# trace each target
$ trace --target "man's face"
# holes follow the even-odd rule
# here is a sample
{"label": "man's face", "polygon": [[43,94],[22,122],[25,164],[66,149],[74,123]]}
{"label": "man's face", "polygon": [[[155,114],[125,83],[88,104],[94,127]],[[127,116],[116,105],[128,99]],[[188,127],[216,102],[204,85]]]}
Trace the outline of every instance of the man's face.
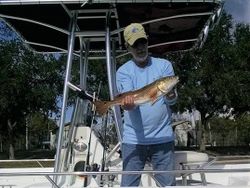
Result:
{"label": "man's face", "polygon": [[138,39],[133,45],[133,46],[128,45],[128,48],[129,52],[130,52],[137,63],[144,63],[146,60],[148,56],[148,43],[146,39],[142,38],[143,39]]}

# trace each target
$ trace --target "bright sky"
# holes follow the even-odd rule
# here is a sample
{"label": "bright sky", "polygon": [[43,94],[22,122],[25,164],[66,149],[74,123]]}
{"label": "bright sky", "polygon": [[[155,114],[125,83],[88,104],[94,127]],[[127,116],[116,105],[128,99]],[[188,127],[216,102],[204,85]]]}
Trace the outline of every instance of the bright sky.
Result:
{"label": "bright sky", "polygon": [[232,15],[235,22],[244,22],[242,23],[250,24],[250,0],[225,0],[225,4],[224,7],[227,12]]}

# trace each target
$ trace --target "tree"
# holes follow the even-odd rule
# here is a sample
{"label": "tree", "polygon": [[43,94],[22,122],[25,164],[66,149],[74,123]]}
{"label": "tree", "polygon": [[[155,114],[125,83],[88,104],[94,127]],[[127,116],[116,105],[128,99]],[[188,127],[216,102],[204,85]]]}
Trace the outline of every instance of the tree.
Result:
{"label": "tree", "polygon": [[49,118],[48,119],[48,114],[42,114],[38,112],[36,112],[38,113],[30,114],[28,119],[27,120],[29,128],[29,132],[30,140],[32,140],[33,143],[30,144],[41,147],[41,145],[40,146],[37,144],[41,144],[42,140],[43,141],[49,141],[50,139],[50,135],[51,131],[56,129],[57,127],[56,122]]}
{"label": "tree", "polygon": [[[219,23],[210,34],[203,48],[183,54],[183,53],[171,56],[171,57],[175,63],[176,71],[180,78],[181,82],[178,91],[180,97],[176,109],[181,111],[185,108],[190,108],[194,107],[200,111],[202,121],[199,127],[201,131],[200,150],[205,150],[205,129],[210,118],[233,107],[235,109],[235,113],[242,113],[249,110],[249,102],[246,105],[246,101],[249,101],[249,86],[250,81],[249,70],[249,65],[247,65],[246,54],[250,50],[249,45],[244,45],[239,42],[243,40],[242,38],[249,37],[249,30],[241,26],[237,26],[235,32],[233,29],[231,16],[223,13]],[[241,54],[237,52],[241,50]],[[222,108],[226,106],[228,108]]]}
{"label": "tree", "polygon": [[250,56],[249,52],[250,48],[250,27],[249,25],[241,24],[237,24],[235,30],[233,34],[234,42],[233,49],[235,50],[233,53],[233,60],[228,68],[228,77],[231,76],[230,84],[228,84],[228,87],[230,87],[230,105],[234,108],[234,112],[238,115],[244,114],[245,112],[250,110],[250,63],[249,65],[250,60]]}
{"label": "tree", "polygon": [[[58,112],[57,100],[59,95],[62,93],[62,85],[63,83],[62,78],[63,74],[62,69],[63,65],[57,62],[54,56],[48,55],[37,55],[27,49],[19,39],[14,38],[13,40],[2,40],[0,46],[0,97],[0,115],[1,121],[0,126],[2,135],[5,135],[5,139],[9,142],[9,158],[14,159],[14,148],[15,138],[20,134],[24,134],[26,116],[31,113],[39,112],[43,114],[48,114],[48,112]],[[7,131],[8,134],[3,134]]]}

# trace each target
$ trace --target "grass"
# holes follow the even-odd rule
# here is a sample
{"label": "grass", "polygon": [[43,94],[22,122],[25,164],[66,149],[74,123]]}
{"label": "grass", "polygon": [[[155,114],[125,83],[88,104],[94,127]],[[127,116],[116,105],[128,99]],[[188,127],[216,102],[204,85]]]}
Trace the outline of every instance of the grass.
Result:
{"label": "grass", "polygon": [[[50,150],[46,150],[38,149],[36,150],[20,151],[16,151],[15,154],[15,160],[27,160],[25,161],[19,161],[11,162],[7,161],[3,162],[0,163],[0,168],[21,168],[48,167],[53,167],[54,165],[54,161],[37,161],[34,159],[54,159],[55,153],[55,151]],[[8,160],[8,156],[7,153],[0,153],[0,160]],[[29,160],[30,158],[30,162]]]}
{"label": "grass", "polygon": [[236,156],[245,155],[250,155],[250,147],[248,146],[227,146],[221,147],[223,146],[220,146],[216,147],[211,147],[207,148],[207,153],[212,155],[221,156],[234,156],[238,155]]}
{"label": "grass", "polygon": [[[15,151],[15,158],[16,160],[23,159],[54,159],[55,153],[55,151],[53,150],[37,149],[33,150],[21,150]],[[5,152],[1,153],[0,154],[0,160],[7,160],[8,158],[8,154]]]}
{"label": "grass", "polygon": [[42,168],[50,167],[54,167],[54,161],[38,161],[40,162],[34,161],[16,161],[14,162],[1,162],[0,164],[0,168],[37,168],[44,167]]}

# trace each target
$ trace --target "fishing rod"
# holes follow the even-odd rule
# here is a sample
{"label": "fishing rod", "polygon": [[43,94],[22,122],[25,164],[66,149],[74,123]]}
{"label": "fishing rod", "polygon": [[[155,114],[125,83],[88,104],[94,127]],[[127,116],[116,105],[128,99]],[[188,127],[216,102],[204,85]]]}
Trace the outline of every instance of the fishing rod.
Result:
{"label": "fishing rod", "polygon": [[[105,150],[106,152],[106,141],[107,133],[106,135],[107,131],[107,126],[108,120],[107,122],[109,112],[105,112],[107,113],[103,116],[104,120],[102,120],[103,122],[104,128],[104,132],[103,141],[104,139],[103,146],[104,149],[103,150],[102,163],[101,168],[101,172],[104,172],[105,170],[105,166],[106,154]],[[100,180],[100,187],[103,187],[104,186],[103,179],[103,175],[101,175]]]}
{"label": "fishing rod", "polygon": [[[90,170],[89,162],[90,154],[90,147],[92,131],[93,130],[92,127],[96,114],[96,109],[94,104],[93,103],[97,97],[94,96],[90,94],[86,91],[79,88],[70,83],[68,83],[68,86],[72,89],[77,92],[78,97],[79,97],[82,99],[92,101],[93,106],[92,107],[94,108],[93,115],[91,123],[91,129],[89,139],[88,147],[88,151],[86,159],[85,168],[84,166],[85,170],[83,171]],[[107,126],[107,122],[108,110],[104,116],[104,120],[102,120],[104,127],[104,137],[103,148],[104,146],[102,161],[102,165],[101,171],[104,172],[105,170],[105,161],[106,141],[107,133],[106,135]],[[101,175],[100,180],[101,184],[100,187],[104,186],[103,185],[103,175]],[[84,187],[88,186],[87,185],[87,177],[84,181]],[[100,82],[98,90],[98,94],[99,96],[101,86],[101,82]],[[98,168],[94,169],[97,170],[97,169]],[[88,170],[87,168],[88,166]]]}
{"label": "fishing rod", "polygon": [[69,88],[70,88],[77,93],[77,96],[82,99],[85,100],[93,101],[94,100],[94,96],[89,93],[86,91],[76,86],[69,82],[67,84]]}
{"label": "fishing rod", "polygon": [[[92,103],[92,107],[93,115],[91,121],[90,129],[90,133],[88,143],[88,150],[86,158],[86,162],[85,164],[84,171],[89,171],[91,170],[89,162],[90,160],[90,150],[92,134],[93,130],[93,126],[96,115],[96,109],[94,104]],[[97,95],[96,95],[95,91],[92,99],[93,102],[96,100],[96,96],[98,96],[99,96],[101,88],[102,82],[103,81],[100,81],[97,92]],[[88,177],[84,179],[84,187],[88,186],[87,185],[88,179]],[[85,91],[82,91],[79,93],[90,98],[90,96],[86,95]],[[94,170],[98,170],[96,169],[91,169]],[[83,92],[85,93],[82,93]]]}

